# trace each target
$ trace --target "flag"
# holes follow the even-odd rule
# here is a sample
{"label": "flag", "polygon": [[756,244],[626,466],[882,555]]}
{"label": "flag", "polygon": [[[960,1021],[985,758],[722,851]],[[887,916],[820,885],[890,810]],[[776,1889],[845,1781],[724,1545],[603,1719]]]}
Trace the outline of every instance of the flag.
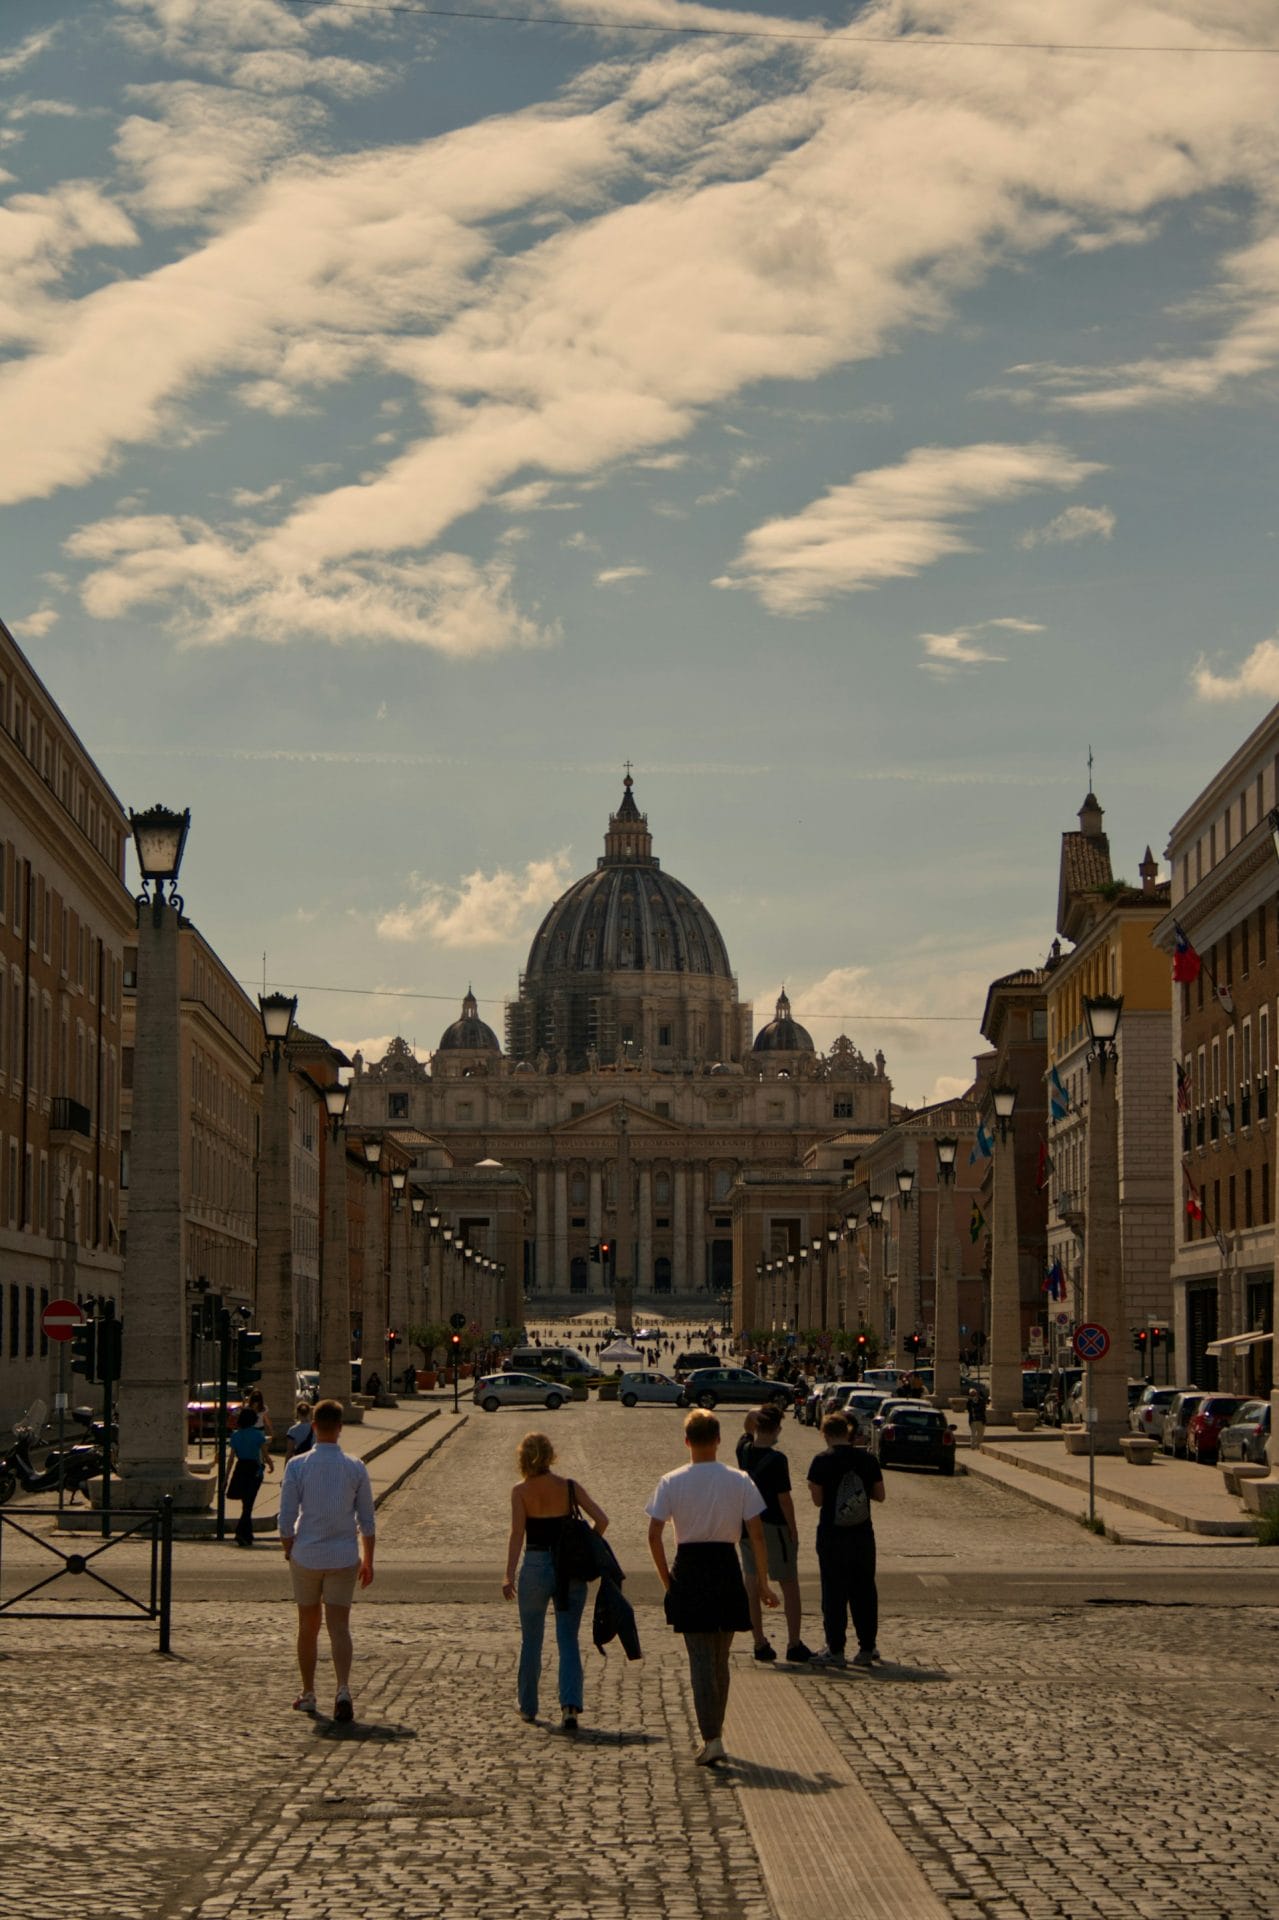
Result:
{"label": "flag", "polygon": [[1176,1105],[1178,1113],[1187,1114],[1191,1108],[1191,1092],[1190,1077],[1179,1061],[1176,1065]]}
{"label": "flag", "polygon": [[1069,1096],[1055,1064],[1051,1070],[1049,1078],[1050,1084],[1050,1117],[1054,1122],[1065,1118],[1070,1108]]}
{"label": "flag", "polygon": [[1198,1191],[1192,1179],[1186,1174],[1187,1187],[1186,1210],[1188,1217],[1193,1221],[1201,1221],[1205,1218]]}
{"label": "flag", "polygon": [[1235,1010],[1232,997],[1227,987],[1213,982],[1217,999],[1227,1016],[1233,1017]]}
{"label": "flag", "polygon": [[1054,1163],[1048,1151],[1046,1141],[1041,1137],[1039,1142],[1037,1180],[1037,1191],[1043,1192],[1048,1186],[1050,1177],[1054,1171]]}
{"label": "flag", "polygon": [[991,1158],[993,1151],[993,1136],[986,1131],[984,1123],[979,1121],[978,1127],[973,1147],[969,1157],[969,1166],[973,1165],[980,1158]]}
{"label": "flag", "polygon": [[1055,1260],[1047,1271],[1041,1288],[1054,1301],[1065,1297],[1066,1285],[1064,1273],[1059,1260]]}
{"label": "flag", "polygon": [[970,1219],[970,1239],[975,1245],[986,1226],[986,1219],[978,1202],[974,1197]]}
{"label": "flag", "polygon": [[1175,942],[1172,969],[1173,982],[1192,983],[1198,978],[1202,964],[1200,957],[1179,925],[1175,925]]}

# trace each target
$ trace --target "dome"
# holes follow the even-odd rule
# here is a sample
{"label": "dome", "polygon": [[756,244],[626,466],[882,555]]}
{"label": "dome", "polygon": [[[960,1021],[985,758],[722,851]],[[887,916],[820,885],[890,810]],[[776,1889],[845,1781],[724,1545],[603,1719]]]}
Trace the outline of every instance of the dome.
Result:
{"label": "dome", "polygon": [[789,1000],[783,990],[777,1002],[774,1019],[762,1028],[754,1041],[754,1052],[816,1053],[814,1043],[806,1029],[792,1018]]}
{"label": "dome", "polygon": [[462,1004],[461,1017],[445,1030],[439,1042],[439,1050],[500,1052],[500,1046],[494,1031],[478,1017],[478,1005],[469,987]]}
{"label": "dome", "polygon": [[622,806],[610,818],[603,854],[594,871],[579,880],[552,905],[533,941],[524,976],[530,984],[547,975],[657,972],[689,974],[731,980],[732,972],[723,938],[708,909],[688,887],[662,870],[654,855],[646,818],[635,805],[630,774],[626,774]]}

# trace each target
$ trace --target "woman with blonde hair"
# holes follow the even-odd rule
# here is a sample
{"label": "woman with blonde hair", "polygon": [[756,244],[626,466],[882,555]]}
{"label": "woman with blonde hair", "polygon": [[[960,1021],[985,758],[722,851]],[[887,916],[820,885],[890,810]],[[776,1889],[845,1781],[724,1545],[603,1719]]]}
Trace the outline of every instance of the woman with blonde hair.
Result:
{"label": "woman with blonde hair", "polygon": [[[608,1517],[581,1486],[551,1471],[556,1453],[548,1435],[530,1431],[517,1448],[517,1463],[521,1477],[511,1493],[511,1522],[503,1596],[508,1602],[517,1599],[522,1638],[517,1687],[520,1716],[528,1723],[536,1722],[546,1609],[556,1597],[556,1550],[566,1521],[580,1508],[601,1535],[607,1530]],[[584,1580],[568,1581],[564,1605],[556,1607],[555,1620],[562,1729],[576,1734],[583,1696],[583,1673],[578,1639],[587,1590]],[[515,1578],[522,1547],[523,1561]]]}

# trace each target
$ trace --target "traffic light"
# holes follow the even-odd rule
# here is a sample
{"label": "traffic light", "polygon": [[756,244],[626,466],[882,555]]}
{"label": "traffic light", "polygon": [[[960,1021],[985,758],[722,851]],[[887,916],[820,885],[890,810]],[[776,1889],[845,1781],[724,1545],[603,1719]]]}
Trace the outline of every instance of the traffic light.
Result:
{"label": "traffic light", "polygon": [[453,1359],[455,1360],[459,1357],[462,1340],[461,1334],[457,1331],[453,1331],[450,1336],[449,1343],[450,1348]]}
{"label": "traffic light", "polygon": [[921,1348],[921,1336],[915,1332],[906,1336],[904,1344],[907,1351],[917,1357]]}
{"label": "traffic light", "polygon": [[612,1248],[612,1243],[602,1240],[599,1244],[599,1249],[600,1261],[602,1265],[608,1265]]}
{"label": "traffic light", "polygon": [[122,1323],[113,1312],[108,1312],[99,1323],[97,1330],[97,1369],[95,1377],[99,1382],[119,1382],[122,1368]]}
{"label": "traffic light", "polygon": [[594,1243],[591,1245],[589,1257],[591,1263],[596,1264],[600,1264],[601,1258],[601,1248],[599,1243]]}
{"label": "traffic light", "polygon": [[97,1324],[95,1319],[90,1317],[85,1319],[72,1333],[71,1365],[73,1371],[91,1381],[97,1379]]}
{"label": "traffic light", "polygon": [[1149,1330],[1152,1350],[1157,1348],[1167,1339],[1167,1329],[1160,1326],[1151,1326]]}
{"label": "traffic light", "polygon": [[262,1379],[262,1334],[258,1331],[243,1327],[238,1333],[236,1348],[236,1384],[242,1395]]}
{"label": "traffic light", "polygon": [[400,1340],[400,1335],[398,1330],[391,1329],[387,1331],[386,1342],[389,1357],[393,1358],[394,1351]]}
{"label": "traffic light", "polygon": [[1145,1328],[1133,1330],[1133,1343],[1136,1350],[1143,1356],[1146,1352],[1148,1340],[1148,1332]]}

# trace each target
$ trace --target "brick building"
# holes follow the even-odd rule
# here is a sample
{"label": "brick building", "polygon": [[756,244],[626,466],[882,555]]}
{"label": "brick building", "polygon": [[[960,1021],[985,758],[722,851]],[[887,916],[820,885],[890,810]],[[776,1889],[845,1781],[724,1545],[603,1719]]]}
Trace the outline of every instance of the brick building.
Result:
{"label": "brick building", "polygon": [[[995,1127],[988,1089],[994,1085],[1012,1085],[1018,1094],[1012,1125],[1015,1189],[1017,1210],[1018,1282],[1023,1357],[1030,1357],[1031,1329],[1042,1327],[1046,1350],[1053,1352],[1051,1337],[1063,1305],[1055,1302],[1050,1322],[1044,1282],[1047,1270],[1048,1166],[1047,1047],[1047,985],[1052,968],[1022,968],[993,982],[989,988],[980,1029],[993,1051],[982,1059],[982,1100],[988,1129]],[[993,1219],[993,1160],[983,1163],[982,1205],[989,1222]]]}
{"label": "brick building", "polygon": [[6,1424],[37,1396],[51,1402],[56,1379],[55,1358],[40,1330],[40,1312],[51,1297],[93,1293],[120,1296],[121,1265],[119,1239],[121,1004],[124,943],[134,927],[134,906],[123,881],[127,826],[123,808],[8,630],[0,623],[0,1072],[0,1423]]}

